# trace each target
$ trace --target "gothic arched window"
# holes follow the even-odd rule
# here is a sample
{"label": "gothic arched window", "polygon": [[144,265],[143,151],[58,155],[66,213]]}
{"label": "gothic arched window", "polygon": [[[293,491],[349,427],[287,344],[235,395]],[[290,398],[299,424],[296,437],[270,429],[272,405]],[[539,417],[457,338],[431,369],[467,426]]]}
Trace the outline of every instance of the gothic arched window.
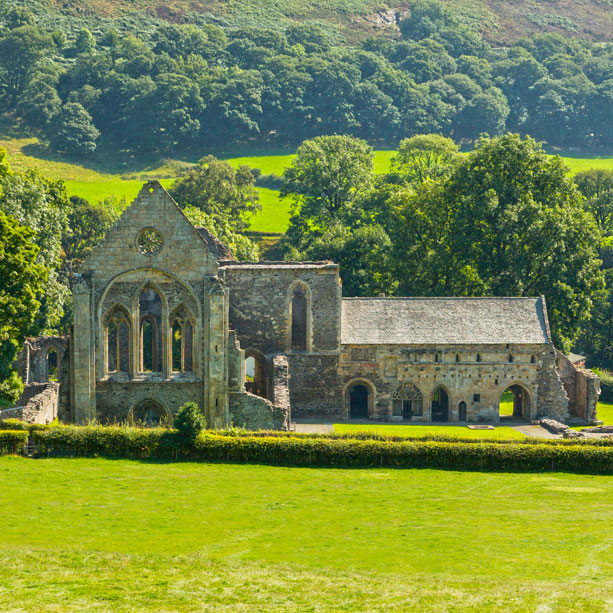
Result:
{"label": "gothic arched window", "polygon": [[130,331],[131,327],[129,319],[126,312],[121,308],[115,308],[107,318],[106,332],[107,344],[107,360],[106,369],[108,373],[119,372],[128,373],[130,360]]}

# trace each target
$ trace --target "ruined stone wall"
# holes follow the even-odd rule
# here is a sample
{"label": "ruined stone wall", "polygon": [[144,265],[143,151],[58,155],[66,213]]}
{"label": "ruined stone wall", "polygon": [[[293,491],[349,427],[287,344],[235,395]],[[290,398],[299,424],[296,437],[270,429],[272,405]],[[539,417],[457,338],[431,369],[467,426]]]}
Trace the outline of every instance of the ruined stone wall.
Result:
{"label": "ruined stone wall", "polygon": [[11,418],[21,419],[29,423],[38,424],[50,424],[57,416],[58,412],[59,390],[59,384],[54,382],[48,382],[44,383],[34,383],[27,385],[16,403],[16,408],[3,411],[0,418],[4,419]]}
{"label": "ruined stone wall", "polygon": [[235,264],[223,262],[219,272],[229,287],[230,307],[229,316],[230,328],[236,331],[243,349],[253,348],[264,354],[271,355],[288,352],[290,336],[290,305],[292,290],[296,283],[301,283],[308,288],[307,322],[308,352],[338,352],[340,340],[340,318],[341,290],[338,273],[338,265],[323,263],[287,263]]}
{"label": "ruined stone wall", "polygon": [[539,370],[537,379],[538,389],[538,418],[551,418],[563,422],[569,418],[569,398],[565,390],[556,368],[555,349],[551,346],[549,350],[544,352],[543,361]]}
{"label": "ruined stone wall", "polygon": [[278,430],[287,429],[287,413],[268,400],[252,394],[244,393],[229,393],[230,416],[231,422],[234,426],[243,427],[250,430],[256,430],[265,429]]}
{"label": "ruined stone wall", "polygon": [[291,406],[289,384],[290,377],[289,370],[289,363],[285,355],[276,355],[273,360],[273,401],[275,405],[283,415],[283,420],[282,429],[286,430],[289,429],[291,418]]}
{"label": "ruined stone wall", "polygon": [[[449,400],[449,421],[459,421],[459,404],[465,401],[468,421],[496,421],[499,417],[499,403],[501,394],[512,385],[521,385],[529,395],[529,404],[526,419],[535,419],[541,412],[540,402],[543,396],[540,385],[544,385],[540,373],[550,351],[548,345],[475,345],[441,346],[423,345],[355,346],[347,345],[342,348],[339,370],[341,388],[345,390],[340,399],[340,411],[346,419],[349,415],[349,398],[348,391],[354,383],[361,383],[369,387],[372,396],[369,411],[369,418],[379,420],[391,420],[393,416],[393,393],[402,383],[412,383],[423,395],[423,415],[413,417],[413,421],[431,421],[431,394],[440,386],[447,392]],[[558,379],[558,396],[562,387]]]}
{"label": "ruined stone wall", "polygon": [[179,382],[155,381],[132,383],[126,382],[98,381],[96,391],[97,420],[103,423],[127,422],[131,408],[146,400],[153,400],[169,412],[172,418],[185,402],[195,402],[202,408],[202,385],[197,382]]}
{"label": "ruined stone wall", "polygon": [[555,361],[558,375],[563,384],[564,388],[569,399],[568,410],[569,418],[592,424],[597,421],[597,404],[600,393],[600,380],[591,370],[576,366],[565,356],[560,352],[556,350],[555,355]]}

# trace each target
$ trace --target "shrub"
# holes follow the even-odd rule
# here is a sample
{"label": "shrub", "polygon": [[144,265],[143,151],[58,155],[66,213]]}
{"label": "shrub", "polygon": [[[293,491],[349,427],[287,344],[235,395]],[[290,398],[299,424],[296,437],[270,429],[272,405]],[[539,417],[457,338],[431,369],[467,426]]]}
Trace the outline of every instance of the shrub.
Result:
{"label": "shrub", "polygon": [[[131,458],[160,458],[259,463],[290,466],[365,467],[417,468],[421,467],[469,470],[539,471],[548,470],[613,474],[613,446],[569,441],[542,442],[535,444],[484,442],[401,441],[312,438],[293,436],[243,436],[236,433],[222,435],[204,431],[191,440],[186,440],[177,430],[159,429],[144,429],[114,426],[59,426],[33,432],[32,439],[40,445],[41,452],[51,455],[90,456],[100,455]],[[3,431],[7,434],[26,437],[28,433]]]}
{"label": "shrub", "polygon": [[186,441],[193,442],[201,431],[206,428],[206,420],[199,407],[195,402],[187,402],[178,411],[174,421],[174,425],[177,430],[180,437]]}
{"label": "shrub", "polygon": [[18,454],[23,452],[23,449],[28,439],[28,432],[16,430],[4,430],[0,432],[0,455],[11,454]]}

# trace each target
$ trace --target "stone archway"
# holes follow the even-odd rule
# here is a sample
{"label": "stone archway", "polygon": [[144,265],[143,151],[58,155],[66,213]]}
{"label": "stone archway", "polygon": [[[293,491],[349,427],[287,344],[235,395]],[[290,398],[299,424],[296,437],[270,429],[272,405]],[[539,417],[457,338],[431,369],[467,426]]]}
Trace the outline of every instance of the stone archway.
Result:
{"label": "stone archway", "polygon": [[374,387],[370,381],[363,379],[354,379],[345,385],[343,394],[345,401],[345,411],[348,419],[368,419],[372,416],[374,405],[375,395],[375,391]]}
{"label": "stone archway", "polygon": [[499,399],[499,420],[530,420],[531,416],[531,398],[527,389],[520,384],[515,383],[505,388]]}
{"label": "stone archway", "polygon": [[445,422],[449,421],[449,406],[450,408],[449,396],[446,390],[441,385],[433,391],[431,398],[431,421],[441,422]]}
{"label": "stone archway", "polygon": [[142,427],[157,427],[170,426],[172,423],[172,418],[168,410],[160,403],[153,399],[143,399],[131,408],[127,418],[129,422]]}

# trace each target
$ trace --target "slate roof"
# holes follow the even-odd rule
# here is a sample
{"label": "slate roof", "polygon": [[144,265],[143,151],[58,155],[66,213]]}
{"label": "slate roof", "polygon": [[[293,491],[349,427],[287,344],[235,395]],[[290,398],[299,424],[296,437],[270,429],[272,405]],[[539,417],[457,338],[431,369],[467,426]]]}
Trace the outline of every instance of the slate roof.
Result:
{"label": "slate roof", "polygon": [[346,298],[342,300],[341,344],[350,344],[537,344],[549,342],[549,327],[543,298],[504,298]]}

